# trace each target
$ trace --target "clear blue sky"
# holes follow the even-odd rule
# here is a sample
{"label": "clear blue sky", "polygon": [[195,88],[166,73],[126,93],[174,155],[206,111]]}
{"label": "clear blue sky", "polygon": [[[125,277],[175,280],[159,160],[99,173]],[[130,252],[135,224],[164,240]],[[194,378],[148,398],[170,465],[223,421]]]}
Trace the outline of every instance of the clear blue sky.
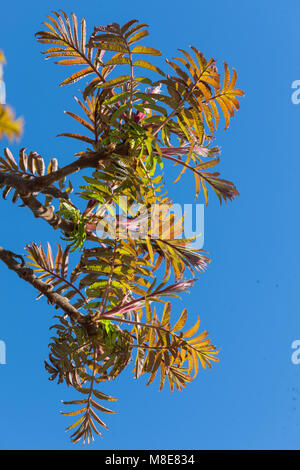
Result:
{"label": "clear blue sky", "polygon": [[[47,159],[55,156],[67,164],[78,147],[67,139],[55,138],[55,134],[70,130],[73,121],[62,113],[64,109],[77,110],[71,96],[79,92],[80,84],[64,90],[57,86],[66,73],[52,63],[44,61],[34,37],[48,13],[59,8],[86,17],[90,30],[96,25],[138,18],[151,26],[151,46],[160,48],[168,59],[176,55],[176,49],[193,45],[220,62],[225,61],[238,70],[238,84],[247,93],[227,132],[219,132],[217,142],[222,148],[222,175],[236,183],[241,195],[233,203],[221,207],[212,193],[205,215],[205,246],[213,260],[192,291],[182,299],[191,314],[200,315],[203,328],[209,331],[214,343],[221,347],[221,361],[211,371],[200,373],[197,379],[181,393],[159,392],[157,382],[146,388],[144,379],[135,382],[130,370],[102,389],[120,398],[114,405],[119,414],[108,417],[109,431],[90,448],[102,449],[300,449],[300,367],[291,363],[291,342],[300,338],[299,296],[300,276],[299,209],[300,187],[300,107],[291,103],[291,83],[300,78],[300,3],[295,0],[284,2],[267,0],[206,2],[169,0],[147,2],[112,0],[108,2],[52,0],[22,2],[18,0],[1,4],[0,48],[5,51],[8,63],[4,71],[8,101],[26,120],[25,133],[20,143],[9,146],[15,153],[20,146],[39,152]],[[49,382],[42,362],[46,358],[52,312],[45,300],[35,301],[35,291],[0,265],[1,287],[0,338],[7,344],[7,365],[0,365],[0,448],[5,449],[73,449],[63,428],[70,422],[58,413],[61,399],[70,399],[75,396],[63,386]],[[29,241],[58,240],[44,222],[33,220],[29,211],[0,200],[2,216],[0,244],[21,254]],[[181,184],[171,187],[171,194],[178,203],[192,202],[195,191],[188,176]]]}

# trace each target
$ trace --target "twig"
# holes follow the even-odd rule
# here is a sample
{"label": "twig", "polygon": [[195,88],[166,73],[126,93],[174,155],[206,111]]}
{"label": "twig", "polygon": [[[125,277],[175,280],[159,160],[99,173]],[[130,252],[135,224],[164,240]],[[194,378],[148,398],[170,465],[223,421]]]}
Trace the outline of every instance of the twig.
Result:
{"label": "twig", "polygon": [[[17,273],[19,277],[29,283],[45,296],[51,304],[54,304],[61,308],[71,319],[74,323],[79,322],[85,325],[86,317],[79,312],[76,308],[72,306],[66,298],[52,291],[52,287],[48,284],[42,281],[36,277],[32,269],[24,266],[24,261],[22,256],[16,254],[10,251],[0,247],[0,258],[6,265],[10,269]],[[21,262],[17,261],[16,258],[20,259]]]}
{"label": "twig", "polygon": [[20,194],[21,199],[26,206],[30,208],[36,218],[41,218],[51,225],[55,230],[59,228],[63,230],[64,232],[69,233],[74,230],[74,222],[66,220],[55,214],[52,207],[46,207],[36,199],[33,195],[29,193],[24,194]]}

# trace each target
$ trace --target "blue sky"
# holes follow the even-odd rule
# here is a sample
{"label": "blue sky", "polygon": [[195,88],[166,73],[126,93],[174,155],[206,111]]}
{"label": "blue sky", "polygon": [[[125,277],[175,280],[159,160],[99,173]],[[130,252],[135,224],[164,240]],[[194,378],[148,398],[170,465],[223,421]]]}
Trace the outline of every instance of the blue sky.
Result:
{"label": "blue sky", "polygon": [[[54,156],[69,164],[78,148],[77,144],[54,136],[72,127],[71,119],[62,113],[66,109],[77,112],[72,96],[79,93],[80,85],[64,89],[57,86],[67,72],[44,60],[34,36],[51,10],[61,9],[86,18],[90,32],[95,24],[124,23],[133,17],[149,24],[151,33],[148,44],[161,49],[166,57],[173,58],[177,49],[194,45],[206,55],[237,69],[239,86],[247,93],[228,130],[219,132],[216,143],[222,147],[221,175],[236,182],[241,197],[222,208],[212,193],[205,212],[205,249],[210,252],[212,262],[189,295],[183,297],[182,305],[187,307],[192,317],[200,315],[203,329],[207,329],[214,343],[221,347],[221,361],[210,371],[200,373],[197,379],[182,392],[170,394],[168,388],[159,393],[157,382],[146,388],[144,379],[134,381],[130,369],[114,382],[104,386],[103,390],[119,398],[115,405],[118,414],[107,418],[110,430],[90,448],[97,449],[300,449],[300,367],[291,363],[291,343],[300,337],[299,300],[300,270],[299,218],[300,176],[300,105],[293,105],[291,83],[300,78],[300,57],[299,2],[260,1],[244,2],[215,0],[212,5],[208,2],[168,0],[146,3],[120,0],[79,2],[47,0],[22,2],[18,1],[1,4],[0,48],[5,51],[7,62],[4,72],[8,101],[25,119],[25,133],[20,142],[9,146],[15,153],[21,147],[39,152],[47,159]],[[52,311],[44,300],[35,301],[35,291],[1,266],[1,296],[0,337],[7,345],[7,365],[0,365],[0,449],[73,449],[64,430],[69,421],[59,414],[60,400],[75,398],[64,386],[49,382],[43,366],[50,334]],[[29,211],[0,200],[2,218],[0,245],[23,254],[25,244],[31,241],[58,241],[46,224],[32,219]],[[193,181],[187,176],[181,183],[170,187],[170,195],[179,203],[192,202],[194,197]],[[1,149],[8,144],[2,140]]]}

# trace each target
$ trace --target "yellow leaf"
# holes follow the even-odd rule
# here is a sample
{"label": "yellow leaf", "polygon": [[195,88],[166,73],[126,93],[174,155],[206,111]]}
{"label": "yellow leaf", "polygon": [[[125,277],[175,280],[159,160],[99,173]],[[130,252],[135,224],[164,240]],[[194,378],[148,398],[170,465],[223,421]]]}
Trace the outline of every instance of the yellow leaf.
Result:
{"label": "yellow leaf", "polygon": [[148,54],[156,56],[161,56],[161,52],[158,50],[151,47],[140,46],[136,46],[132,51],[133,54],[138,54],[136,53],[143,54]]}
{"label": "yellow leaf", "polygon": [[226,125],[225,129],[227,129],[229,127],[230,121],[230,116],[227,107],[222,98],[223,97],[219,97],[216,99],[223,113]]}
{"label": "yellow leaf", "polygon": [[184,309],[179,319],[174,326],[172,330],[174,332],[182,330],[186,323],[187,319],[187,309]]}
{"label": "yellow leaf", "polygon": [[62,82],[61,82],[59,86],[63,86],[68,84],[72,84],[78,81],[85,76],[90,74],[93,73],[93,69],[90,67],[88,67],[75,73],[66,79]]}
{"label": "yellow leaf", "polygon": [[186,338],[191,337],[198,331],[200,324],[200,319],[198,316],[198,319],[195,325],[187,331],[184,333],[183,334],[183,338]]}
{"label": "yellow leaf", "polygon": [[154,254],[152,245],[149,237],[146,237],[146,242],[148,250],[149,256],[150,254],[151,265],[153,265],[154,259]]}
{"label": "yellow leaf", "polygon": [[167,302],[165,305],[161,322],[161,326],[163,327],[167,325],[168,324],[170,320],[171,304],[170,302]]}

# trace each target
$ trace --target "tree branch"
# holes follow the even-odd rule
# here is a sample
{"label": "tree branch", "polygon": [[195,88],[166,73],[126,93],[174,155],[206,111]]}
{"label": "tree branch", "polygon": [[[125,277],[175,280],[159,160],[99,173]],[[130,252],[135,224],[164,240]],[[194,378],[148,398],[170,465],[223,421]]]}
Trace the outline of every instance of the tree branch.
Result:
{"label": "tree branch", "polygon": [[73,174],[83,169],[88,168],[94,168],[101,167],[101,163],[109,157],[113,153],[123,155],[128,155],[128,148],[127,144],[121,144],[117,146],[111,144],[105,149],[95,152],[89,151],[82,155],[78,160],[73,162],[66,166],[46,175],[39,177],[37,177],[29,182],[28,189],[32,191],[39,191],[57,181],[71,174]]}
{"label": "tree branch", "polygon": [[[61,308],[66,314],[70,316],[71,320],[74,322],[86,323],[86,317],[80,313],[77,309],[72,306],[66,298],[52,291],[52,286],[51,286],[37,278],[34,274],[33,270],[29,268],[24,266],[24,261],[22,256],[16,254],[10,251],[0,247],[0,258],[6,265],[10,269],[17,273],[19,277],[29,283],[44,295],[45,295],[51,304],[54,304]],[[20,259],[22,262],[17,262],[16,258]]]}
{"label": "tree branch", "polygon": [[28,193],[22,194],[20,192],[20,197],[25,205],[30,208],[36,218],[41,218],[51,225],[55,230],[59,228],[63,230],[64,232],[69,233],[74,230],[74,224],[72,221],[68,221],[56,215],[53,211],[53,207],[46,207],[35,198],[32,194]]}
{"label": "tree branch", "polygon": [[[23,177],[18,175],[7,173],[0,173],[0,186],[5,185],[10,186],[14,188],[20,193],[26,193],[28,192],[33,193],[38,191],[33,191],[30,187],[30,183],[35,180],[27,180]],[[42,194],[50,195],[56,198],[69,200],[69,194],[60,190],[54,186],[49,185],[40,189],[39,192],[44,193]]]}
{"label": "tree branch", "polygon": [[26,181],[22,176],[5,173],[0,173],[0,185],[6,184],[12,186],[19,191],[23,193],[28,193],[41,192],[58,198],[69,199],[68,194],[51,185],[67,176],[86,168],[96,168],[101,167],[101,163],[114,153],[120,155],[128,155],[128,145],[123,143],[119,145],[111,144],[106,148],[96,152],[92,151],[88,151],[82,155],[79,159],[57,170],[43,176],[36,176]]}

